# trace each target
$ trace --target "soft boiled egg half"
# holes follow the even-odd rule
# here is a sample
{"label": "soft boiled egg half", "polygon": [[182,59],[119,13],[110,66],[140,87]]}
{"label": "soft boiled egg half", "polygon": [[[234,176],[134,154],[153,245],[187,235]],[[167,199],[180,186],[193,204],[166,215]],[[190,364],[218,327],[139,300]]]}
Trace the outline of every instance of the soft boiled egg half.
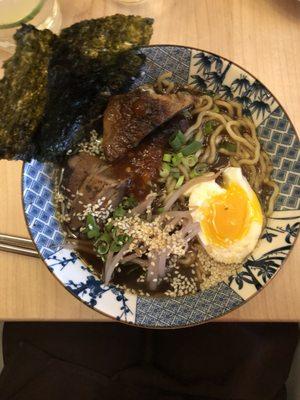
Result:
{"label": "soft boiled egg half", "polygon": [[240,263],[252,252],[256,245],[260,236],[263,225],[263,215],[259,200],[239,167],[228,167],[223,172],[223,187],[214,181],[204,182],[200,183],[192,188],[189,193],[189,207],[194,221],[198,221],[200,225],[199,237],[205,249],[210,256],[216,260],[227,264],[234,263]]}

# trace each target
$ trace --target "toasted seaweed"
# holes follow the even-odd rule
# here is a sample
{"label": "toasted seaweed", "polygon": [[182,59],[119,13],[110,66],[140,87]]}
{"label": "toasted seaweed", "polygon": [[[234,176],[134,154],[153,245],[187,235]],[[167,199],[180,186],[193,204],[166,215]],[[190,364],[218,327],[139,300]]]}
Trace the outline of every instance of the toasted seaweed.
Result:
{"label": "toasted seaweed", "polygon": [[138,74],[145,58],[137,50],[139,46],[148,44],[152,34],[152,19],[135,16],[114,15],[109,17],[79,22],[63,30],[59,37],[47,30],[40,31],[30,25],[24,25],[16,32],[16,53],[4,64],[5,74],[0,83],[0,158],[20,158],[26,160],[34,157],[42,161],[59,161],[87,132],[91,125],[97,124],[107,103],[108,96],[126,89]]}
{"label": "toasted seaweed", "polygon": [[55,58],[54,63],[58,63],[67,67],[70,72],[77,76],[85,76],[89,73],[96,73],[106,69],[111,65],[116,65],[120,55],[130,49],[149,44],[150,39],[153,31],[152,25],[153,19],[136,16],[116,14],[115,15],[97,19],[86,20],[75,24],[70,27],[63,30],[60,35],[60,40],[55,50]]}
{"label": "toasted seaweed", "polygon": [[16,33],[14,37],[16,41],[16,50],[13,56],[3,64],[5,72],[4,77],[0,82],[0,158],[31,158],[34,152],[35,147],[32,139],[40,124],[44,114],[44,110],[48,94],[47,85],[48,67],[49,61],[52,55],[52,46],[55,36],[51,31],[47,30],[40,31],[30,25],[23,25]]}
{"label": "toasted seaweed", "polygon": [[49,67],[49,82],[48,86],[49,96],[41,128],[36,138],[39,158],[51,160],[61,157],[85,135],[91,123],[95,123],[100,118],[107,103],[108,94],[122,91],[132,82],[132,78],[137,76],[145,58],[136,51],[137,46],[148,44],[152,33],[152,19],[133,16],[115,15],[113,16],[80,22],[62,31],[59,40],[55,43],[53,55]]}

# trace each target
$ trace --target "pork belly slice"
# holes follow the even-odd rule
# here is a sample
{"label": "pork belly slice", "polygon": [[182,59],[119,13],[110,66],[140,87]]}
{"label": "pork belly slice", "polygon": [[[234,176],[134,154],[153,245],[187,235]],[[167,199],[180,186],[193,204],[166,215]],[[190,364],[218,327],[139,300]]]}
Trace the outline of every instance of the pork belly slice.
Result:
{"label": "pork belly slice", "polygon": [[96,156],[83,152],[69,158],[64,170],[61,188],[64,194],[68,197],[70,205],[68,212],[71,219],[67,226],[73,231],[77,231],[85,222],[85,218],[82,217],[87,207],[95,211],[95,215],[103,213],[104,220],[106,212],[110,212],[118,206],[124,196],[132,196],[139,201],[143,200],[151,190],[152,184],[156,182],[159,176],[164,149],[169,136],[169,132],[162,131],[149,136],[143,140],[137,148],[129,150],[127,154],[121,159],[110,163]]}
{"label": "pork belly slice", "polygon": [[126,154],[129,150],[137,146],[141,141],[144,138],[161,125],[168,121],[178,113],[192,104],[194,98],[191,94],[184,92],[179,92],[175,94],[157,94],[151,89],[144,90],[138,89],[135,91],[119,95],[111,96],[110,100],[104,114],[103,127],[104,125],[103,145],[104,153],[107,160],[112,161],[120,158]]}
{"label": "pork belly slice", "polygon": [[70,200],[70,208],[67,213],[72,217],[68,225],[72,231],[78,230],[84,223],[82,216],[87,206],[94,209],[95,213],[103,213],[103,218],[105,213],[109,208],[114,209],[121,201],[125,191],[126,185],[126,179],[119,179],[114,176],[114,172],[112,166],[95,156],[82,152],[70,158],[65,169],[62,182],[62,186],[64,193]]}

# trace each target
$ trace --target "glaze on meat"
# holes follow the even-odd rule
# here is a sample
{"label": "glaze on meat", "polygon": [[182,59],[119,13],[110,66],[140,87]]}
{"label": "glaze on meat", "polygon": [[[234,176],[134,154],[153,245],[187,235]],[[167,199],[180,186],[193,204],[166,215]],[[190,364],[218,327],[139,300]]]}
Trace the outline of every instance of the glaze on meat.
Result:
{"label": "glaze on meat", "polygon": [[174,94],[167,94],[161,95],[156,93],[152,90],[139,90],[125,94],[112,96],[106,109],[104,115],[104,124],[103,147],[105,155],[108,161],[113,161],[122,157],[131,149],[136,147],[141,141],[155,129],[175,116],[177,113],[191,105],[193,98],[189,93],[181,92]]}

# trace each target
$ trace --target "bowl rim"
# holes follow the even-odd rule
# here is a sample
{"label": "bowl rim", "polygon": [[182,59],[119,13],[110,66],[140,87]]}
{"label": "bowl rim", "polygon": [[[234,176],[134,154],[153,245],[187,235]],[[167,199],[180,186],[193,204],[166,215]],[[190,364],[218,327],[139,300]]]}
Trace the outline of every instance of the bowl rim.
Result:
{"label": "bowl rim", "polygon": [[[190,324],[169,326],[153,326],[145,324],[139,324],[135,322],[120,320],[117,322],[138,328],[162,330],[191,328],[196,326],[212,322],[231,322],[229,321],[222,321],[220,319],[243,306],[259,294],[279,275],[286,263],[290,255],[293,251],[297,241],[300,236],[300,231],[298,231],[297,235],[291,247],[284,260],[278,269],[278,271],[258,290],[240,303],[229,310],[218,316],[209,318],[203,321],[195,322]],[[264,87],[265,87],[278,104],[278,106],[282,109],[293,129],[297,138],[298,142],[300,142],[299,134],[297,132],[293,123],[285,109],[274,94],[256,77],[246,69],[235,62],[223,56],[208,50],[201,49],[196,47],[190,46],[171,44],[151,44],[153,45],[141,46],[139,50],[158,47],[172,47],[197,51],[207,53],[220,58],[229,62],[255,79]],[[44,258],[41,254],[36,244],[30,229],[25,210],[26,206],[24,196],[24,191],[25,187],[24,182],[24,171],[26,162],[23,161],[21,175],[21,192],[23,213],[25,220],[27,230],[34,245],[39,255],[39,259],[43,262],[50,274],[55,277],[55,278],[64,289],[68,291],[72,296],[83,304],[96,312],[109,318],[115,322],[116,318],[87,304],[84,300],[66,288],[63,282],[51,271]],[[300,213],[300,209],[294,209],[294,211],[298,210]],[[126,291],[123,292],[126,296]]]}

